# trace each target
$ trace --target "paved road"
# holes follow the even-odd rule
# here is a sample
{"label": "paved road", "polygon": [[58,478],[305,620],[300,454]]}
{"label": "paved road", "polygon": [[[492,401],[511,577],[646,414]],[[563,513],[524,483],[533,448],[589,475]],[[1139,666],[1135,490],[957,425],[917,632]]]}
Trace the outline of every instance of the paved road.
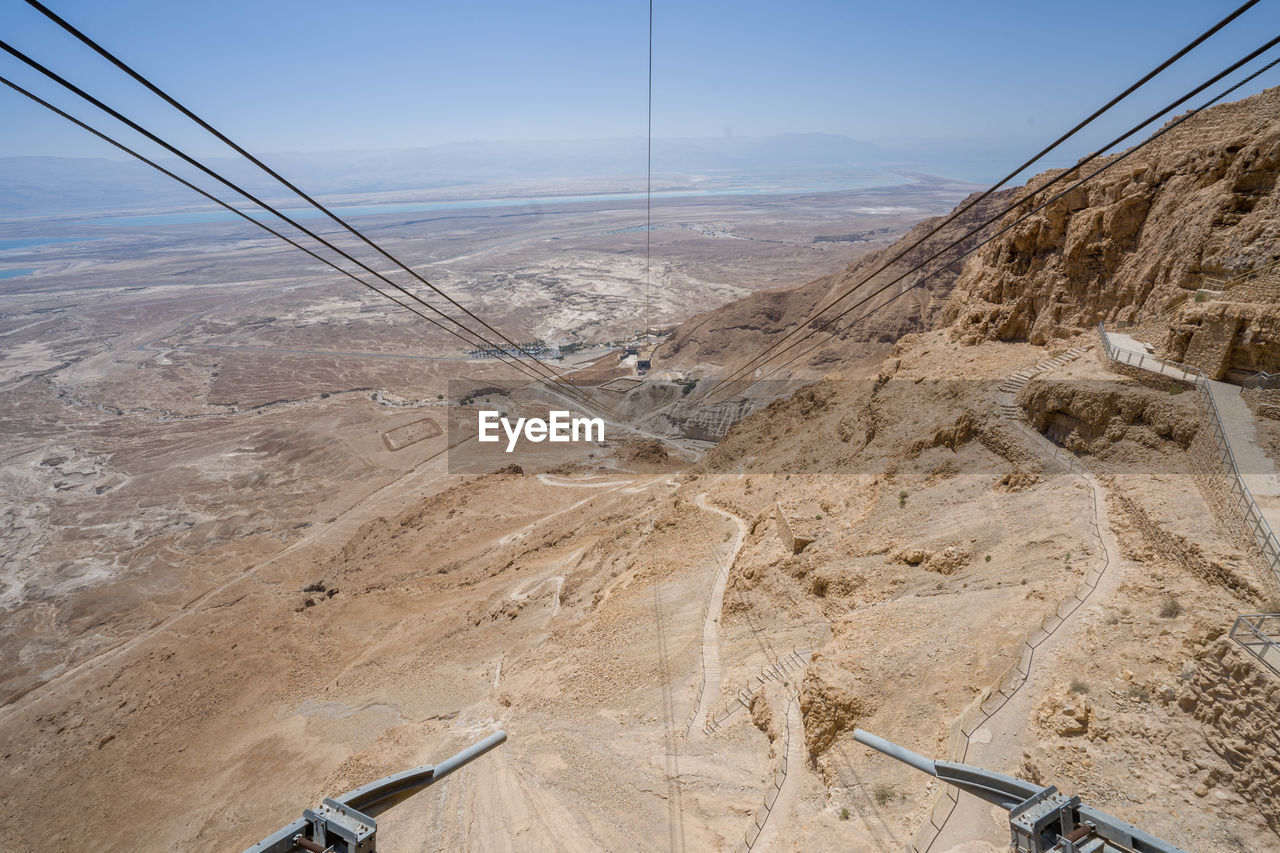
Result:
{"label": "paved road", "polygon": [[[1140,355],[1152,355],[1154,350],[1152,345],[1142,342],[1125,333],[1108,331],[1107,335],[1115,348]],[[1128,362],[1133,366],[1152,372],[1183,380],[1188,380],[1187,372],[1179,368],[1164,364],[1161,360],[1153,356],[1152,358],[1142,358]]]}

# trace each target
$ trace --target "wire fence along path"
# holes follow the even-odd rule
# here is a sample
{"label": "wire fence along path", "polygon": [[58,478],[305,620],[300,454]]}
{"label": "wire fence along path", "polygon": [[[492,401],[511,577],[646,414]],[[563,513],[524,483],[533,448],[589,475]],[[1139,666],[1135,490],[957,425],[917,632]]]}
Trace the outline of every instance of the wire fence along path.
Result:
{"label": "wire fence along path", "polygon": [[758,673],[751,678],[748,684],[739,690],[721,713],[709,715],[703,729],[705,734],[712,735],[717,731],[738,711],[749,707],[752,699],[769,681],[784,682],[789,674],[802,669],[812,656],[813,649],[794,649],[775,663],[762,667]]}
{"label": "wire fence along path", "polygon": [[1280,676],[1280,614],[1241,614],[1237,619],[1230,633],[1230,637],[1275,674]]}
{"label": "wire fence along path", "polygon": [[1280,389],[1280,373],[1274,374],[1262,371],[1247,379],[1242,382],[1242,391],[1248,389],[1273,390]]}
{"label": "wire fence along path", "polygon": [[[1037,650],[1087,601],[1111,564],[1111,556],[1101,532],[1098,494],[1100,487],[1075,456],[1054,444],[1021,420],[1018,413],[1006,404],[1008,400],[998,400],[1001,413],[1041,453],[1082,478],[1091,501],[1088,522],[1092,536],[1098,546],[1084,576],[1072,592],[1042,618],[1039,624],[1029,630],[1023,640],[1018,658],[985,690],[966,707],[952,725],[945,751],[951,761],[966,763],[973,735],[1003,709],[1024,686],[1030,677]],[[960,803],[958,789],[944,785],[927,821],[921,826],[909,848],[913,853],[930,853]],[[1032,376],[1049,372],[1081,354],[1085,350],[1077,349],[1065,360],[1048,360],[1011,376],[1012,384],[999,390],[1007,394],[1016,393]]]}
{"label": "wire fence along path", "polygon": [[[742,842],[736,847],[736,853],[750,853],[757,845],[786,782],[792,757],[803,758],[799,755],[792,756],[793,722],[798,716],[796,712],[798,697],[796,693],[791,693],[784,709],[785,724],[782,747],[780,750],[779,759],[765,792],[763,799],[745,833]],[[801,741],[796,741],[798,753]]]}
{"label": "wire fence along path", "polygon": [[735,551],[731,550],[727,557],[723,557],[715,544],[710,545],[716,567],[711,592],[704,605],[701,622],[703,626],[700,656],[700,673],[699,684],[683,731],[686,740],[694,730],[700,717],[705,711],[706,705],[704,701],[709,681],[713,682],[713,689],[718,691],[721,673],[718,651],[718,620],[722,606],[725,587],[733,562]]}
{"label": "wire fence along path", "polygon": [[[1228,433],[1213,393],[1213,384],[1200,368],[1169,361],[1153,355],[1116,346],[1101,322],[1098,331],[1106,356],[1112,362],[1180,379],[1193,384],[1214,440],[1218,466],[1227,479],[1227,493],[1246,530],[1280,584],[1280,542],[1247,485],[1228,437]],[[1229,635],[1232,639],[1271,671],[1280,676],[1280,615],[1238,616]],[[1268,388],[1269,375],[1261,374],[1250,387]]]}
{"label": "wire fence along path", "polygon": [[700,675],[698,687],[684,727],[684,736],[687,740],[695,730],[704,730],[708,710],[708,704],[715,699],[720,687],[722,670],[719,655],[719,622],[727,581],[738,551],[743,542],[741,519],[726,511],[706,504],[706,491],[697,496],[694,503],[701,510],[722,515],[739,525],[739,531],[724,554],[712,540],[704,523],[702,527],[716,570],[710,591],[702,612],[702,633],[700,657]]}
{"label": "wire fence along path", "polygon": [[1228,490],[1235,507],[1241,515],[1245,526],[1269,567],[1280,583],[1280,543],[1246,483],[1232,448],[1217,404],[1213,396],[1211,382],[1199,368],[1174,362],[1146,353],[1118,347],[1100,322],[1098,331],[1106,357],[1111,363],[1124,365],[1179,379],[1194,385],[1216,446],[1219,464],[1228,481]]}

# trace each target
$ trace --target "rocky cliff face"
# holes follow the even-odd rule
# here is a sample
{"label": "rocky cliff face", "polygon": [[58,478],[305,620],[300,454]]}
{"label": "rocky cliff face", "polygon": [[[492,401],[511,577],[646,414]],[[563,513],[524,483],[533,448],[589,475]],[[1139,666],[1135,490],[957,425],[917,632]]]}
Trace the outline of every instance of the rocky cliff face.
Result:
{"label": "rocky cliff face", "polygon": [[[1100,321],[1146,320],[1175,310],[1193,291],[1280,258],[1280,201],[1273,192],[1280,170],[1280,87],[1250,98],[1216,107],[1192,118],[986,246],[969,261],[956,282],[945,316],[958,340],[1025,340],[1036,344],[1077,332]],[[1057,172],[1035,177],[1021,192],[1033,192]],[[1001,227],[1020,217],[1025,207],[1006,216]],[[1070,185],[1066,180],[1046,196]]]}
{"label": "rocky cliff face", "polygon": [[[940,219],[924,219],[892,247],[866,256],[837,274],[819,279],[800,287],[759,292],[689,319],[675,331],[666,354],[673,363],[689,367],[703,364],[734,366],[774,342],[806,320],[818,306],[825,305],[883,263],[932,229]],[[893,342],[908,333],[933,326],[945,306],[959,267],[944,267],[910,294],[852,328],[844,329],[848,321],[872,306],[883,303],[898,292],[897,286],[838,324],[841,329],[832,340],[800,362],[820,369],[836,363],[846,366],[861,360],[880,360]],[[1005,191],[988,198],[858,289],[865,294],[887,283],[965,233],[1013,199],[1015,191]],[[856,302],[856,295],[841,303],[841,310]],[[914,284],[919,275],[913,275],[901,284]],[[803,350],[799,347],[787,357]]]}
{"label": "rocky cliff face", "polygon": [[1162,344],[1163,354],[1175,360],[1197,366],[1213,378],[1244,379],[1259,372],[1280,373],[1280,274],[1272,273],[1216,293],[1199,292],[1196,299],[1184,304],[1168,322]]}
{"label": "rocky cliff face", "polygon": [[[944,269],[911,293],[814,352],[801,364],[819,370],[883,356],[892,342],[909,332],[950,323],[953,337],[968,344],[987,339],[1040,343],[1079,332],[1100,321],[1152,320],[1159,324],[1150,340],[1168,337],[1165,351],[1177,357],[1192,337],[1187,327],[1200,324],[1195,316],[1174,317],[1179,308],[1201,308],[1189,298],[1196,290],[1280,259],[1280,201],[1273,192],[1280,173],[1280,87],[1250,98],[1221,105],[1197,115],[984,247],[959,266]],[[938,220],[925,220],[894,246],[864,258],[839,273],[793,289],[761,292],[697,316],[678,327],[667,356],[687,368],[700,364],[733,366],[803,323],[814,310],[928,231]],[[883,284],[986,219],[1013,200],[1041,186],[1059,172],[1045,172],[1021,188],[997,193],[872,281],[863,293]],[[1033,204],[1011,213],[980,237],[1011,223]],[[1070,185],[1074,177],[1051,189],[1047,197]],[[1230,299],[1251,298],[1242,290]]]}

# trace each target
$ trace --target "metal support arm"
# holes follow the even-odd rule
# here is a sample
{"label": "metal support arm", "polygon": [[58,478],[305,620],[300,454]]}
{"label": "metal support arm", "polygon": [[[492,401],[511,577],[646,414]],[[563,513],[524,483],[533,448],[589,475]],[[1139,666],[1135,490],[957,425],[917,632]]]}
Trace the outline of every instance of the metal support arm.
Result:
{"label": "metal support arm", "polygon": [[499,731],[436,765],[426,765],[388,776],[355,789],[335,798],[326,798],[319,809],[305,809],[303,818],[288,825],[246,849],[243,853],[295,853],[318,850],[336,853],[376,853],[376,824],[373,817],[436,782],[506,741],[505,731]]}
{"label": "metal support arm", "polygon": [[1081,803],[1080,798],[1063,796],[1052,786],[1045,787],[1002,774],[969,765],[931,759],[857,728],[853,734],[856,740],[893,758],[1010,812],[1011,849],[1021,853],[1180,853],[1187,852],[1122,820]]}

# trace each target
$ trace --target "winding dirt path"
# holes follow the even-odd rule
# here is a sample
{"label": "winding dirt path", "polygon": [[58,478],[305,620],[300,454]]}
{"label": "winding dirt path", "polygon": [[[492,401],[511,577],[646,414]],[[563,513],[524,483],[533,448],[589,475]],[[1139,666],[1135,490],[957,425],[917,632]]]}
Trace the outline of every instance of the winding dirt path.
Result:
{"label": "winding dirt path", "polygon": [[786,731],[785,736],[787,764],[787,771],[772,807],[761,831],[751,848],[754,853],[758,851],[783,851],[791,849],[783,832],[791,818],[806,760],[802,715],[799,702],[794,695],[788,698],[786,709]]}
{"label": "winding dirt path", "polygon": [[[1069,464],[1090,490],[1093,508],[1100,572],[1095,586],[1083,602],[1047,637],[1035,648],[1026,679],[1005,703],[970,736],[962,762],[1000,772],[1013,773],[1026,749],[1034,745],[1035,738],[1029,734],[1029,721],[1039,698],[1051,689],[1053,677],[1060,673],[1063,654],[1081,644],[1084,632],[1103,604],[1112,598],[1124,579],[1126,566],[1106,509],[1106,491],[1096,477],[1069,459],[1063,460],[1059,449],[1033,429],[1025,428],[1027,439],[1039,452]],[[942,851],[965,842],[978,840],[1004,844],[1008,836],[1008,813],[968,793],[960,792],[957,804],[928,850]],[[1011,391],[997,402],[1004,417],[1017,419]],[[1061,364],[1054,362],[1045,362],[1033,369],[1031,375],[1047,373]]]}
{"label": "winding dirt path", "polygon": [[545,485],[562,487],[585,488],[599,488],[617,485],[618,481],[610,479],[602,475],[598,476],[579,478],[572,478],[544,473],[538,473],[535,478]]}
{"label": "winding dirt path", "polygon": [[[540,474],[537,479],[545,485],[556,487],[581,487],[602,488],[611,487],[608,491],[590,495],[571,505],[555,512],[547,514],[517,530],[498,539],[496,544],[505,545],[524,538],[541,524],[562,514],[573,511],[603,495],[629,485],[636,481],[630,479],[624,480],[612,480],[608,482],[595,484],[589,483],[576,483],[564,478],[556,478]],[[640,488],[647,488],[653,485],[657,479],[645,484]]]}
{"label": "winding dirt path", "polygon": [[[719,626],[727,580],[747,535],[747,524],[741,517],[706,502],[706,492],[702,492],[694,500],[695,505],[706,511],[718,514],[734,523],[735,530],[727,557],[721,561],[713,543],[709,543],[717,560],[717,571],[703,623],[702,638],[703,681],[698,703],[689,726],[688,737],[694,740],[706,739],[704,728],[711,709],[719,696],[722,680],[720,657]],[[782,775],[780,787],[768,789],[770,793],[776,793],[759,834],[751,845],[750,850],[788,849],[785,828],[791,820],[806,760],[803,716],[795,694],[789,696],[785,708],[786,772]],[[771,776],[770,785],[779,777]]]}
{"label": "winding dirt path", "polygon": [[692,738],[701,738],[709,710],[719,695],[723,675],[720,661],[719,626],[725,590],[730,570],[745,540],[747,530],[745,522],[734,514],[706,503],[706,491],[696,497],[694,502],[699,508],[722,516],[734,523],[736,530],[727,557],[721,562],[713,542],[709,544],[717,561],[717,570],[702,628],[701,654],[703,673],[703,685],[689,731]]}
{"label": "winding dirt path", "polygon": [[[552,618],[559,612],[561,591],[565,580],[565,575],[550,575],[538,578],[520,585],[517,589],[511,592],[510,597],[516,601],[523,601],[528,599],[534,591],[548,584],[555,584],[553,603],[553,608],[548,618]],[[568,559],[572,559],[581,555],[583,549],[579,549]]]}
{"label": "winding dirt path", "polygon": [[[1007,773],[1012,772],[1019,764],[1023,751],[1034,745],[1035,737],[1029,733],[1029,721],[1039,699],[1052,689],[1054,678],[1060,675],[1062,654],[1078,647],[1090,622],[1099,614],[1101,606],[1112,598],[1124,579],[1126,566],[1105,508],[1105,490],[1092,475],[1084,475],[1097,500],[1100,546],[1109,562],[1087,602],[1067,618],[1059,628],[1036,649],[1029,675],[1020,689],[972,735],[965,763]],[[1006,842],[1008,835],[1008,814],[969,794],[961,792],[955,809],[932,849],[945,850],[963,842],[978,839],[996,843]]]}

